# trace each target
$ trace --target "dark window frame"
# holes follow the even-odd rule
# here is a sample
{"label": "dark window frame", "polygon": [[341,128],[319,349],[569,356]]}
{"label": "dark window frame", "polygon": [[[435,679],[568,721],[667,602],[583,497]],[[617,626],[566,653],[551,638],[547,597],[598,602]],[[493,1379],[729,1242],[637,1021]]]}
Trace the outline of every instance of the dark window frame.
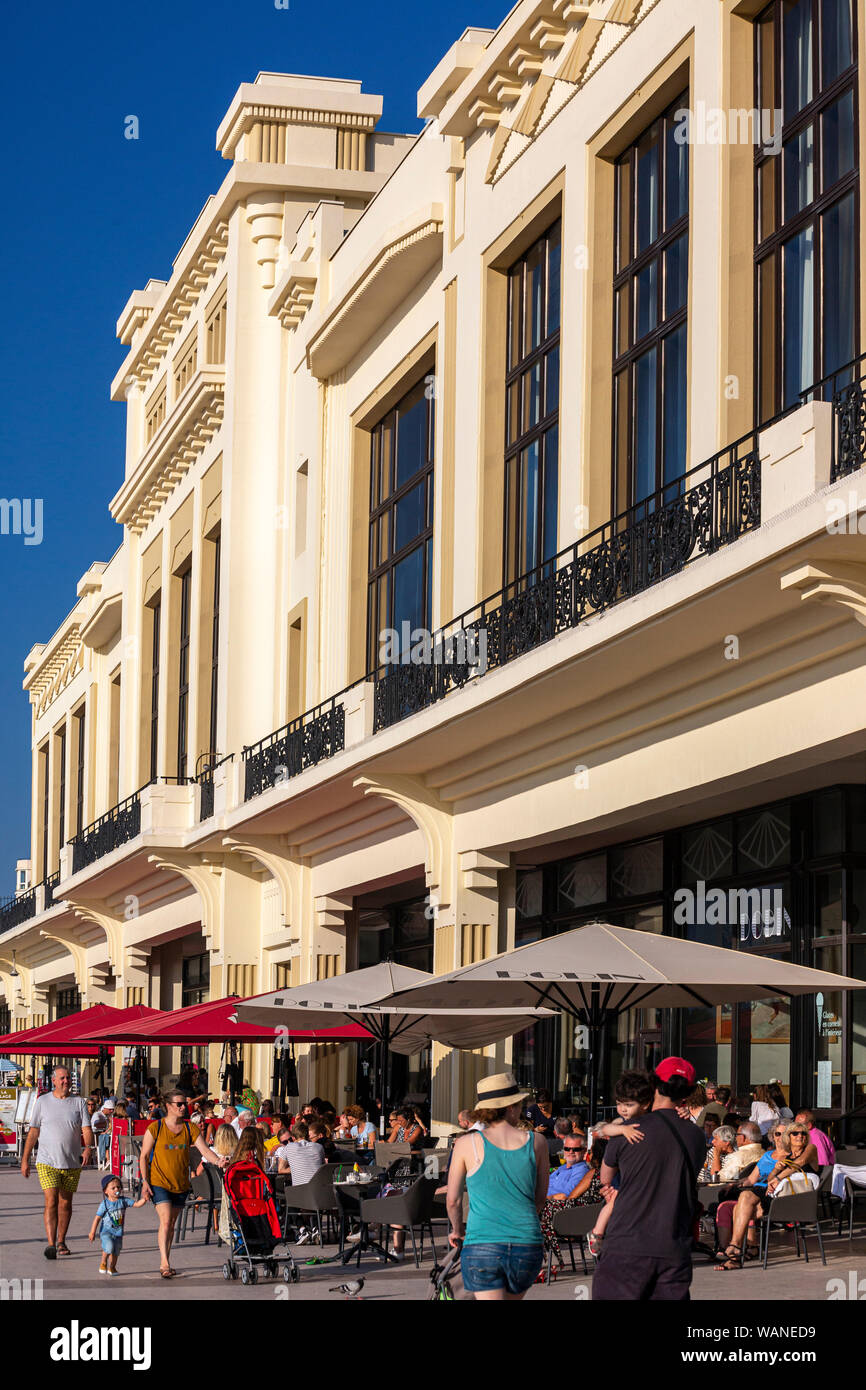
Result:
{"label": "dark window frame", "polygon": [[[503,514],[503,588],[541,567],[557,553],[558,537],[559,464],[561,455],[558,436],[561,394],[562,244],[562,218],[559,214],[507,270]],[[527,493],[525,473],[521,461],[524,451],[538,444],[538,478],[534,546],[536,563],[528,563],[522,552]],[[531,257],[542,247],[544,252],[539,312],[543,326],[537,345],[524,352],[524,339],[528,316],[527,295]],[[525,425],[526,399],[522,384],[539,365],[541,401],[536,422]],[[553,536],[545,534],[545,501],[549,486],[548,468],[555,468],[556,511],[552,526]],[[558,256],[559,302],[556,306],[555,329],[549,330],[552,307],[551,290],[551,254],[554,247]],[[557,429],[556,460],[547,458],[547,438],[552,429]],[[555,358],[557,364],[555,402],[552,406],[549,369]],[[519,342],[515,344],[515,292],[520,293]],[[517,428],[512,434],[512,397],[516,402]],[[521,286],[516,292],[518,272]]]}
{"label": "dark window frame", "polygon": [[66,757],[67,745],[66,728],[65,724],[57,731],[58,751],[58,844],[57,852],[59,866],[59,855],[65,843],[66,818],[65,811],[66,781]]}
{"label": "dark window frame", "polygon": [[[783,248],[811,226],[813,230],[812,261],[813,279],[812,312],[814,364],[813,382],[821,382],[826,372],[823,281],[823,217],[853,191],[855,226],[854,250],[855,262],[854,282],[858,289],[861,270],[859,236],[861,209],[859,168],[860,152],[859,115],[858,5],[852,4],[852,64],[823,87],[821,6],[818,0],[812,0],[812,57],[814,82],[812,99],[782,126],[779,155],[768,154],[757,144],[755,151],[753,229],[754,261],[754,411],[757,422],[773,418],[786,408],[783,348],[785,319],[784,310]],[[821,115],[849,91],[853,91],[854,117],[854,160],[852,168],[828,189],[824,189],[824,153],[821,135]],[[784,151],[789,142],[812,127],[813,131],[813,178],[817,196],[790,218],[784,218]],[[783,110],[782,0],[773,0],[755,17],[754,76],[755,107],[759,112],[764,99],[760,26],[772,17],[774,78],[772,111]],[[763,374],[763,325],[761,279],[762,265],[774,257],[773,277],[774,392],[766,407]],[[775,229],[765,237],[761,235],[761,171],[773,161]],[[861,336],[859,292],[854,298],[854,358]],[[822,394],[830,394],[846,381],[838,370]],[[805,395],[813,383],[804,383]]]}
{"label": "dark window frame", "polygon": [[[667,133],[677,125],[674,113],[688,109],[690,91],[688,87],[654,119],[616,160],[614,175],[614,269],[612,302],[611,489],[613,516],[620,515],[646,499],[637,499],[635,392],[635,365],[650,352],[656,350],[655,487],[648,495],[671,487],[664,479],[665,399],[663,344],[684,326],[688,334],[688,268],[691,250],[690,198],[691,176],[690,145],[686,141],[686,211],[673,221],[668,222]],[[638,164],[642,147],[649,143],[658,128],[658,234],[641,250],[637,251],[638,189]],[[666,254],[684,235],[688,238],[686,249],[686,295],[684,303],[670,314],[666,314]],[[638,337],[636,322],[636,288],[639,276],[655,262],[656,268],[655,326]],[[626,376],[628,437],[626,455],[627,477],[621,480],[619,462],[618,377]],[[628,234],[626,258],[620,265],[619,256],[623,238],[623,181],[619,170],[628,163]],[[619,350],[620,330],[618,310],[620,293],[625,295],[627,322],[626,348]],[[688,435],[688,393],[686,401],[686,430]],[[682,471],[687,471],[689,461],[685,457]],[[685,365],[688,384],[688,354]]]}
{"label": "dark window frame", "polygon": [[216,757],[217,745],[219,646],[220,594],[221,580],[221,531],[213,539],[213,557],[214,569],[210,685],[209,738],[209,755]]}
{"label": "dark window frame", "polygon": [[78,738],[76,772],[76,796],[75,833],[79,835],[85,827],[84,793],[85,785],[86,753],[86,707],[83,703],[74,714],[74,718],[77,725]]}
{"label": "dark window frame", "polygon": [[151,780],[155,779],[158,773],[159,737],[159,699],[160,665],[161,611],[161,593],[158,593],[151,605],[151,702],[150,725],[150,750],[149,773]]}
{"label": "dark window frame", "polygon": [[[382,630],[396,626],[394,618],[394,588],[393,575],[398,565],[419,548],[423,549],[425,609],[425,622],[421,625],[429,630],[432,623],[432,593],[435,463],[435,391],[431,389],[431,375],[436,369],[429,365],[425,372],[414,380],[397,401],[373,426],[370,433],[370,479],[367,564],[367,643],[368,671],[376,670],[380,666],[379,653]],[[426,404],[426,459],[400,486],[381,493],[380,484],[383,474],[383,447],[389,439],[389,457],[386,462],[389,484],[396,481],[401,407],[422,387]],[[395,551],[397,508],[400,502],[418,488],[426,482],[426,525]],[[381,539],[383,524],[387,532],[387,558],[381,560]],[[386,615],[381,612],[382,581],[387,578]]]}
{"label": "dark window frame", "polygon": [[190,564],[178,577],[180,586],[178,662],[177,743],[177,777],[180,782],[185,779],[188,750],[188,721],[190,686],[191,599],[192,568]]}

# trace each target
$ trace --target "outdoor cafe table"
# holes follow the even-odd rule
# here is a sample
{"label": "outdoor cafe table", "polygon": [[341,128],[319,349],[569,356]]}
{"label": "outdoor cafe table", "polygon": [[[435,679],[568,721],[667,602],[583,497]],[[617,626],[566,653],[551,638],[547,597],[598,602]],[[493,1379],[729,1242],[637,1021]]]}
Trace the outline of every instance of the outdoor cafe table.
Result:
{"label": "outdoor cafe table", "polygon": [[856,1166],[841,1164],[834,1164],[831,1189],[833,1195],[843,1201],[845,1200],[845,1181],[846,1177],[851,1179],[852,1183],[859,1186],[866,1186],[866,1165]]}
{"label": "outdoor cafe table", "polygon": [[[342,1181],[334,1183],[334,1190],[341,1218],[341,1251],[345,1264],[346,1234],[352,1220],[361,1221],[361,1200],[378,1196],[384,1181],[384,1175],[367,1181],[357,1182]],[[371,1239],[367,1230],[352,1250],[351,1259],[357,1257],[359,1265],[361,1255],[368,1252],[374,1254],[387,1263],[395,1258],[380,1243]]]}

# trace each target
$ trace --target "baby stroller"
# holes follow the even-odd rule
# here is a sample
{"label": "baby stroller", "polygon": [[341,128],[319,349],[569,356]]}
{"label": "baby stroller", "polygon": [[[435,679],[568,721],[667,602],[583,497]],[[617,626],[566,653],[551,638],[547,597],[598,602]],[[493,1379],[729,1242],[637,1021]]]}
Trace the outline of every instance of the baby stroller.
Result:
{"label": "baby stroller", "polygon": [[223,1265],[223,1277],[227,1280],[239,1278],[244,1285],[257,1282],[259,1269],[274,1278],[280,1274],[285,1283],[298,1282],[300,1275],[290,1252],[284,1244],[272,1189],[268,1179],[255,1162],[242,1160],[230,1166],[222,1175],[228,1202],[231,1240],[231,1253]]}
{"label": "baby stroller", "polygon": [[459,1271],[460,1260],[462,1251],[462,1243],[451,1248],[443,1265],[435,1264],[430,1276],[432,1290],[429,1296],[429,1301],[455,1301],[455,1296],[451,1286],[450,1280],[456,1276]]}

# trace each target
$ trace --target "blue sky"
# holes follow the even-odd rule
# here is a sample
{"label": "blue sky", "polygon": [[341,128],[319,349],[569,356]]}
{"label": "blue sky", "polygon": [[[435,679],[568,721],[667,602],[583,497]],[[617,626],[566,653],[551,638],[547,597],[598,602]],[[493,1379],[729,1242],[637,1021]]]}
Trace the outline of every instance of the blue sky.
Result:
{"label": "blue sky", "polygon": [[[385,96],[381,129],[416,132],[416,91],[453,41],[470,25],[496,27],[509,8],[508,0],[440,0],[436,6],[398,5],[395,0],[357,5],[335,0],[327,8],[296,0],[284,11],[271,0],[150,0],[145,6],[93,1],[86,6],[50,1],[37,5],[5,5],[0,27],[4,66],[0,97],[6,140],[6,199],[0,226],[0,302],[4,321],[0,335],[0,498],[43,499],[43,540],[26,546],[22,536],[0,535],[0,585],[4,596],[0,643],[0,898],[14,890],[14,861],[29,854],[30,708],[21,687],[24,659],[33,643],[47,640],[75,602],[77,581],[92,562],[109,559],[122,538],[106,507],[123,477],[124,408],[109,401],[108,388],[125,352],[114,336],[115,322],[130,292],[153,277],[169,278],[171,262],[207,196],[217,188],[229,166],[214,152],[215,131],[239,83],[267,70],[363,79],[364,90]],[[140,139],[124,139],[124,117],[139,117]]]}

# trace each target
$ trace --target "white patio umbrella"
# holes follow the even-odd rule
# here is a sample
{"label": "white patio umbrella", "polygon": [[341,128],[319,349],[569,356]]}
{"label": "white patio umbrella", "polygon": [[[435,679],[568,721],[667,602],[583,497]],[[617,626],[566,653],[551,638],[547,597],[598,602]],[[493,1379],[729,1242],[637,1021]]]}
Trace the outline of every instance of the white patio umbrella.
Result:
{"label": "white patio umbrella", "polygon": [[400,990],[398,995],[387,1001],[389,1007],[427,1007],[431,1009],[488,1009],[545,1006],[573,1016],[589,1029],[590,1123],[596,1119],[600,1034],[608,1018],[633,1007],[709,1007],[787,995],[804,995],[866,986],[864,981],[796,965],[768,957],[601,923],[591,923]]}
{"label": "white patio umbrella", "polygon": [[444,1008],[383,1004],[396,994],[425,985],[436,978],[430,974],[386,961],[374,966],[305,985],[270,992],[238,1003],[237,1016],[242,1021],[275,1028],[310,1029],[327,1021],[329,1027],[358,1022],[381,1043],[381,1073],[383,1109],[387,1107],[387,1072],[389,1051],[410,1055],[435,1040],[452,1047],[475,1048],[492,1044],[521,1031],[544,1018],[554,1017],[554,1012],[535,1004],[489,1008],[475,1006],[465,1009],[450,1003]]}

